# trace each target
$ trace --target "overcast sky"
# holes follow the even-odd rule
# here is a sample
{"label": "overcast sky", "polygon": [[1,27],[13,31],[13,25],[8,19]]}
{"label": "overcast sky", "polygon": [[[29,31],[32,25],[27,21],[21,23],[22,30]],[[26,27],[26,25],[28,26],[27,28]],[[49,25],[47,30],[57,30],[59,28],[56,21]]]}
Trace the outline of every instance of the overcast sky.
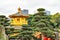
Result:
{"label": "overcast sky", "polygon": [[46,10],[51,11],[51,14],[53,14],[60,11],[60,0],[0,0],[0,14],[7,15],[13,14],[13,13],[17,12],[17,8],[20,7],[22,9],[28,9],[30,14],[33,14],[36,10],[38,8],[45,8]]}

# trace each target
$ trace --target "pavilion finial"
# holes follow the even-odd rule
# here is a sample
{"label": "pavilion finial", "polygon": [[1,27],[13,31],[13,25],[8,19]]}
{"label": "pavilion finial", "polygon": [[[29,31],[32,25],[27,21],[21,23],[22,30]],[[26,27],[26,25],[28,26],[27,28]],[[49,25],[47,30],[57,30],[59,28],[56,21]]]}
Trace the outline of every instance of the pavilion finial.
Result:
{"label": "pavilion finial", "polygon": [[19,12],[21,12],[21,8],[19,6],[18,11]]}

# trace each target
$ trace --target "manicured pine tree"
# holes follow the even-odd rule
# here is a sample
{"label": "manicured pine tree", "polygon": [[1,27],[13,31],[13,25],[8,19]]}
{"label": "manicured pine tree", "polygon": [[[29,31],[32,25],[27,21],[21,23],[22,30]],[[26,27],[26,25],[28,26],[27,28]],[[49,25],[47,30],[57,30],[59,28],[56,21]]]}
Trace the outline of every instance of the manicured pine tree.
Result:
{"label": "manicured pine tree", "polygon": [[53,33],[52,29],[53,31],[53,26],[51,25],[50,18],[51,20],[50,15],[48,15],[50,16],[46,15],[45,9],[44,8],[40,8],[36,10],[39,11],[32,16],[34,16],[32,20],[32,26],[35,27],[35,31],[39,31],[40,32],[46,36],[48,36],[48,37],[52,35]]}
{"label": "manicured pine tree", "polygon": [[9,22],[7,21],[9,21],[7,17],[3,15],[0,15],[0,28],[1,32],[0,30],[1,35],[0,33],[1,37],[1,40],[6,40],[5,29],[5,27],[9,25]]}

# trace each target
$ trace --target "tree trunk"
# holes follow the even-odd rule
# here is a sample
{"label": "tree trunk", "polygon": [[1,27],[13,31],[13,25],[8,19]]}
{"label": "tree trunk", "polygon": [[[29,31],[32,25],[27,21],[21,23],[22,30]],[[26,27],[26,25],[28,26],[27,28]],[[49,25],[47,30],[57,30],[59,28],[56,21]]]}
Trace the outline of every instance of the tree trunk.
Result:
{"label": "tree trunk", "polygon": [[42,33],[42,40],[44,40],[44,35]]}
{"label": "tree trunk", "polygon": [[34,40],[34,38],[31,38],[31,40]]}
{"label": "tree trunk", "polygon": [[59,40],[59,32],[55,32],[56,38],[55,40]]}
{"label": "tree trunk", "polygon": [[0,30],[1,34],[0,33],[1,36],[1,40],[6,40],[5,29],[5,28],[1,26],[0,28],[1,32]]}
{"label": "tree trunk", "polygon": [[2,27],[0,27],[0,40],[2,40]]}

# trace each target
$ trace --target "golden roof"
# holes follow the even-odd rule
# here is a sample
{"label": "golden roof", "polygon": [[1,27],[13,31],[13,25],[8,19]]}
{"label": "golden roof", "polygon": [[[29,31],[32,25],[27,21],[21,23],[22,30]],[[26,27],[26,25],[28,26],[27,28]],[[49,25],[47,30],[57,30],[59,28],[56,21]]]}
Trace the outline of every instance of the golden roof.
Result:
{"label": "golden roof", "polygon": [[18,12],[14,14],[8,16],[11,18],[16,17],[29,17],[29,15],[27,14],[22,13],[20,6],[18,9]]}

